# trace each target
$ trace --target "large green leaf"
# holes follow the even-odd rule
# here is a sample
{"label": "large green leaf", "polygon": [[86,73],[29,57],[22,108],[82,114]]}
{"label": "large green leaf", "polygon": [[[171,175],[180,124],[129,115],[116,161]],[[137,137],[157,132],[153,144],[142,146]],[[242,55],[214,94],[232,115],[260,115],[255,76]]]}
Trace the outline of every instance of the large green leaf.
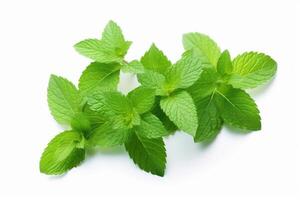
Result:
{"label": "large green leaf", "polygon": [[229,84],[236,88],[247,89],[256,87],[268,81],[275,75],[277,67],[277,63],[270,57],[262,53],[252,52],[246,52],[236,57],[233,61],[233,73],[229,80]]}
{"label": "large green leaf", "polygon": [[150,110],[152,107],[154,103],[155,99],[155,91],[154,89],[146,88],[141,86],[131,91],[127,96],[130,100],[132,104],[132,105],[137,111],[137,112],[141,114],[146,112]]}
{"label": "large green leaf", "polygon": [[78,91],[74,85],[71,82],[64,78],[53,75],[51,75],[48,86],[48,103],[51,113],[55,119],[58,123],[70,125],[72,119],[77,113],[81,112],[81,103],[82,99]]}
{"label": "large green leaf", "polygon": [[85,150],[81,146],[82,137],[79,133],[72,131],[66,131],[61,133],[52,139],[43,153],[40,162],[40,170],[42,173],[54,175],[62,174],[66,172],[72,168],[77,166],[84,160],[85,156]]}
{"label": "large green leaf", "polygon": [[190,50],[184,53],[182,57],[171,69],[167,75],[167,83],[169,86],[169,90],[171,91],[175,89],[182,88],[186,88],[194,84],[199,77],[202,67],[200,60],[195,55],[194,51]]}
{"label": "large green leaf", "polygon": [[140,134],[148,138],[157,138],[162,137],[167,135],[167,132],[164,126],[160,120],[154,115],[150,113],[147,113],[141,116],[141,124],[134,129]]}
{"label": "large green leaf", "polygon": [[191,49],[195,49],[202,63],[203,67],[216,67],[217,65],[218,60],[221,54],[221,52],[218,46],[211,38],[206,35],[198,33],[188,33],[183,35],[183,44],[185,49],[187,50]]}
{"label": "large green leaf", "polygon": [[218,109],[220,110],[221,117],[223,118],[224,122],[232,126],[243,129],[249,130],[253,130],[253,131],[261,129],[261,124],[260,120],[259,111],[253,99],[244,91],[239,89],[235,89],[230,87],[225,87],[227,88],[222,88],[216,92],[216,97]]}
{"label": "large green leaf", "polygon": [[129,137],[128,141],[125,144],[126,149],[130,157],[134,162],[136,164],[143,170],[159,176],[163,176],[165,171],[166,165],[166,151],[164,145],[163,139],[161,138],[153,138],[151,139],[141,135],[141,134],[133,132]]}
{"label": "large green leaf", "polygon": [[118,85],[119,79],[119,72],[120,66],[117,64],[106,64],[95,62],[93,62],[84,70],[80,78],[79,83],[79,90],[84,96],[88,96],[96,92],[103,90],[116,90]]}
{"label": "large green leaf", "polygon": [[176,92],[167,97],[162,98],[160,102],[160,105],[162,109],[170,119],[172,121],[173,121],[178,128],[194,136],[196,132],[198,124],[196,108],[193,100],[189,93],[185,91],[179,91],[181,92]]}

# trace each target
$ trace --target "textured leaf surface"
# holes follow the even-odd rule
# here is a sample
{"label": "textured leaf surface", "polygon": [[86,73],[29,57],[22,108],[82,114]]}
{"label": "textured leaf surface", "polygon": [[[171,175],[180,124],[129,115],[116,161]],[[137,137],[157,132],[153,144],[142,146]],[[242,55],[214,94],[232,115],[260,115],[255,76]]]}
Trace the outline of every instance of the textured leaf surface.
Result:
{"label": "textured leaf surface", "polygon": [[220,76],[216,71],[214,68],[204,68],[198,80],[192,86],[188,88],[188,92],[190,93],[193,98],[195,102],[202,99],[202,98],[212,94],[212,92],[216,89],[217,85],[217,81],[219,80]]}
{"label": "textured leaf surface", "polygon": [[79,83],[79,90],[84,96],[88,96],[96,92],[98,92],[104,90],[116,90],[118,85],[119,79],[119,70],[120,66],[117,64],[106,64],[95,62],[93,62],[84,70],[80,78]]}
{"label": "textured leaf surface", "polygon": [[137,126],[135,130],[140,134],[148,138],[158,138],[167,135],[167,132],[164,126],[160,120],[154,115],[150,113],[145,113],[141,118],[141,122],[139,126]]}
{"label": "textured leaf surface", "polygon": [[66,172],[72,168],[77,166],[84,160],[85,156],[85,150],[77,147],[81,140],[81,136],[77,132],[71,131],[66,131],[61,133],[52,139],[43,153],[40,162],[40,170],[42,173],[54,175],[62,174]]}
{"label": "textured leaf surface", "polygon": [[155,91],[154,89],[146,88],[141,86],[133,90],[129,93],[127,97],[129,98],[131,102],[133,107],[137,110],[137,112],[141,114],[146,112],[150,110],[154,103],[155,99]]}
{"label": "textured leaf surface", "polygon": [[259,111],[253,99],[243,90],[230,88],[227,88],[222,91],[218,91],[216,94],[218,108],[225,123],[238,128],[249,130],[261,130],[261,124],[260,120]]}
{"label": "textured leaf surface", "polygon": [[171,67],[172,64],[171,63],[168,59],[163,53],[162,51],[161,51],[153,44],[150,48],[144,55],[141,59],[142,64],[143,64],[146,69],[150,70],[163,74],[165,74],[167,70]]}
{"label": "textured leaf surface", "polygon": [[81,105],[81,96],[80,96],[78,91],[74,85],[71,82],[64,78],[53,75],[51,75],[48,86],[48,105],[52,115],[58,123],[70,125],[72,119],[76,114],[80,112],[81,108],[80,103]]}
{"label": "textured leaf surface", "polygon": [[194,136],[195,135],[198,124],[196,108],[193,100],[191,96],[185,91],[180,91],[180,92],[172,94],[172,95],[168,97],[162,98],[160,105],[162,109],[166,114],[175,124],[178,128]]}
{"label": "textured leaf surface", "polygon": [[122,71],[126,73],[127,72],[136,74],[143,73],[144,71],[144,67],[142,63],[136,60],[134,60],[130,62],[129,63],[122,66]]}
{"label": "textured leaf surface", "polygon": [[194,138],[196,142],[201,142],[201,141],[213,139],[220,132],[222,125],[222,120],[220,116],[214,101],[214,94],[211,95],[206,97],[196,102],[197,111],[198,117],[198,126],[196,134]]}
{"label": "textured leaf surface", "polygon": [[165,93],[164,87],[166,83],[166,79],[165,76],[159,73],[153,71],[147,70],[143,73],[137,75],[138,79],[138,80],[141,84],[143,86],[148,88],[155,89],[156,96],[157,95],[164,95]]}
{"label": "textured leaf surface", "polygon": [[114,22],[113,21],[109,21],[109,22],[106,26],[102,34],[102,38],[101,40],[103,44],[102,44],[104,48],[105,49],[112,54],[119,56],[123,58],[131,44],[131,42],[129,41],[125,41],[121,28]]}
{"label": "textured leaf surface", "polygon": [[194,84],[197,80],[198,79],[201,72],[202,66],[200,61],[195,55],[194,51],[190,50],[186,52],[185,52],[182,57],[171,69],[167,76],[167,81],[171,88],[173,89],[182,88],[186,88]]}
{"label": "textured leaf surface", "polygon": [[258,86],[268,81],[275,75],[277,67],[277,63],[270,57],[262,53],[252,52],[247,52],[236,57],[233,61],[233,74],[229,80],[229,84],[236,88],[246,89],[249,88],[253,88]]}
{"label": "textured leaf surface", "polygon": [[119,55],[117,55],[109,49],[103,45],[103,42],[97,39],[86,39],[74,45],[74,48],[81,54],[95,61],[102,63],[111,63],[115,62],[119,63],[123,62],[123,57]]}
{"label": "textured leaf surface", "polygon": [[159,176],[163,176],[165,171],[166,165],[166,151],[164,145],[163,139],[161,138],[147,138],[137,133],[131,133],[128,140],[125,144],[126,149],[130,157],[134,162],[137,165],[143,170]]}
{"label": "textured leaf surface", "polygon": [[217,65],[218,60],[220,56],[221,52],[218,46],[211,38],[206,35],[198,33],[188,33],[183,35],[183,44],[185,49],[187,50],[191,49],[195,49],[202,63],[203,67],[216,67]]}
{"label": "textured leaf surface", "polygon": [[109,122],[104,123],[104,124],[93,130],[89,139],[89,143],[94,146],[96,145],[104,147],[112,147],[118,145],[124,144],[128,137],[129,131],[128,129],[114,129],[113,123]]}

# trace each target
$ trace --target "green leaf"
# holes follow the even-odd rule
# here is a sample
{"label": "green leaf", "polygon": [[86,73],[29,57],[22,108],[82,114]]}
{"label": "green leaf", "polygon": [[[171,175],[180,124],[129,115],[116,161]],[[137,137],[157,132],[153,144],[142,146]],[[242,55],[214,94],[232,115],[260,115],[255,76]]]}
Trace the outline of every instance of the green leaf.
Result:
{"label": "green leaf", "polygon": [[126,73],[129,72],[127,73],[132,73],[136,74],[143,73],[144,71],[144,67],[141,62],[137,61],[138,60],[134,60],[128,63],[123,65],[122,67],[122,71]]}
{"label": "green leaf", "polygon": [[165,74],[172,64],[171,63],[168,59],[163,53],[163,52],[158,49],[155,45],[156,44],[152,44],[152,45],[150,48],[144,55],[141,59],[141,63],[143,64],[146,69],[157,72],[161,74]]}
{"label": "green leaf", "polygon": [[103,47],[109,52],[112,54],[119,56],[123,58],[126,54],[131,44],[131,42],[129,41],[125,41],[121,28],[114,22],[113,21],[109,21],[109,22],[106,26],[102,34],[102,39],[101,39]]}
{"label": "green leaf", "polygon": [[202,66],[200,61],[195,55],[194,51],[190,50],[185,52],[180,60],[172,67],[167,76],[167,83],[169,86],[169,90],[171,91],[180,88],[186,88],[194,84],[197,80],[198,79],[201,72]]}
{"label": "green leaf", "polygon": [[195,142],[200,142],[206,140],[210,140],[216,137],[219,132],[220,132],[222,125],[222,120],[220,116],[214,101],[214,93],[210,96],[208,96],[196,102],[197,111],[198,117],[198,126],[196,134],[194,138]]}
{"label": "green leaf", "polygon": [[40,162],[40,171],[45,174],[54,175],[62,174],[73,168],[77,166],[84,160],[85,156],[85,150],[78,147],[82,139],[81,135],[76,132],[72,131],[66,131],[61,133],[52,139],[43,153]]}
{"label": "green leaf", "polygon": [[171,135],[176,131],[178,130],[177,126],[175,125],[163,111],[160,107],[159,101],[160,103],[160,98],[161,97],[157,98],[157,99],[152,111],[151,111],[155,116],[159,118],[159,119],[163,124],[164,126],[167,131],[167,135]]}
{"label": "green leaf", "polygon": [[141,118],[141,124],[134,129],[140,134],[148,138],[157,138],[162,137],[167,135],[167,132],[162,123],[156,116],[150,113],[145,113]]}
{"label": "green leaf", "polygon": [[127,96],[131,102],[133,107],[137,110],[137,112],[141,114],[146,112],[150,110],[154,103],[155,97],[155,92],[153,89],[142,87],[144,86],[141,86],[131,91]]}
{"label": "green leaf", "polygon": [[220,78],[220,76],[216,71],[214,68],[204,68],[198,80],[192,86],[188,88],[188,92],[190,93],[194,100],[196,102],[203,99],[203,97],[205,97],[212,94],[213,92],[216,88],[218,84],[217,83]]}
{"label": "green leaf", "polygon": [[194,136],[198,125],[197,114],[194,102],[190,94],[185,91],[181,91],[175,93],[170,96],[162,98],[160,104],[160,105],[162,109],[170,119],[172,121],[173,121],[178,128]]}
{"label": "green leaf", "polygon": [[216,96],[217,104],[218,108],[225,123],[238,128],[255,131],[261,129],[261,124],[260,120],[259,111],[254,101],[245,91],[238,89],[234,89],[230,87],[225,87],[227,88],[222,88],[216,92]]}
{"label": "green leaf", "polygon": [[81,103],[82,99],[78,91],[74,85],[71,82],[64,78],[53,75],[51,75],[48,86],[48,103],[51,113],[55,119],[58,123],[70,125],[72,119],[75,115],[81,111]]}
{"label": "green leaf", "polygon": [[113,122],[106,122],[97,128],[93,130],[89,139],[89,144],[93,146],[109,147],[113,147],[114,146],[124,144],[124,142],[128,139],[129,131],[128,129],[115,129],[113,124],[111,123]]}
{"label": "green leaf", "polygon": [[102,113],[106,116],[109,117],[115,117],[116,115],[120,115],[130,113],[132,112],[132,108],[130,103],[128,99],[124,95],[119,92],[115,91],[106,91],[102,92],[96,93],[88,100],[88,104],[89,104],[91,109]]}
{"label": "green leaf", "polygon": [[193,49],[195,49],[202,63],[203,67],[216,67],[217,65],[218,60],[221,54],[221,52],[218,46],[211,38],[206,35],[198,33],[188,33],[183,35],[183,45],[186,50]]}
{"label": "green leaf", "polygon": [[88,99],[88,103],[91,107],[92,110],[97,111],[99,112],[109,120],[114,122],[114,126],[117,128],[131,128],[135,125],[139,125],[140,121],[140,117],[138,113],[133,108],[128,98],[119,92],[115,91],[110,91],[108,92],[102,92],[96,93]]}
{"label": "green leaf", "polygon": [[103,42],[97,39],[86,39],[74,45],[74,47],[76,50],[78,52],[84,56],[85,56],[95,61],[102,63],[114,63],[114,62],[118,63],[122,63],[123,61],[123,57],[119,55],[117,55],[105,46],[104,47]]}
{"label": "green leaf", "polygon": [[230,54],[228,50],[226,50],[221,53],[223,54],[221,54],[217,64],[217,71],[222,75],[226,75],[231,73],[233,69],[233,66],[231,60]]}
{"label": "green leaf", "polygon": [[79,83],[79,90],[83,96],[88,96],[96,92],[106,90],[116,90],[119,82],[119,73],[120,65],[116,64],[106,64],[95,62],[93,62],[84,70],[80,78]]}
{"label": "green leaf", "polygon": [[71,126],[73,130],[80,132],[82,132],[86,133],[90,131],[92,127],[90,121],[88,117],[85,113],[80,113],[76,115],[75,115],[72,120],[71,122]]}
{"label": "green leaf", "polygon": [[146,70],[145,73],[137,74],[138,80],[141,84],[143,86],[148,88],[155,89],[156,96],[157,95],[165,95],[166,93],[164,89],[164,87],[166,84],[166,80],[165,76],[156,72],[148,70]]}
{"label": "green leaf", "polygon": [[252,52],[246,52],[236,57],[233,61],[233,71],[228,83],[232,85],[233,87],[238,88],[244,89],[253,88],[258,86],[266,82],[272,78],[275,74],[277,69],[277,63],[270,57],[262,53]]}
{"label": "green leaf", "polygon": [[133,132],[129,137],[128,141],[125,144],[126,149],[130,157],[134,162],[136,164],[143,170],[159,176],[163,176],[165,171],[166,165],[166,151],[164,145],[163,139],[161,138],[153,138],[151,139],[141,135],[142,134],[135,133]]}

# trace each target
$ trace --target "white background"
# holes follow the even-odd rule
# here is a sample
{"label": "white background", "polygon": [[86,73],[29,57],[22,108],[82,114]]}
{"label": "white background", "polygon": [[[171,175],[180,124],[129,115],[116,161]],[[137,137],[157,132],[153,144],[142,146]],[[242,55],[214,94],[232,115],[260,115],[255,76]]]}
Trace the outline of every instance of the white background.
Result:
{"label": "white background", "polygon": [[[260,0],[240,1],[193,1],[119,0],[98,1],[26,0],[0,0],[0,7],[0,131],[0,199],[130,199],[204,199],[278,199],[291,200],[299,198],[300,183],[299,91],[299,76],[300,72],[299,49],[300,2],[294,1],[264,1]],[[122,28],[126,38],[134,42],[127,56],[128,60],[141,57],[154,41],[174,63],[183,52],[181,37],[183,33],[197,31],[210,35],[223,49],[228,48],[234,56],[245,51],[253,50],[267,53],[278,62],[278,70],[276,78],[269,84],[250,92],[260,108],[262,120],[262,131],[243,134],[224,128],[216,140],[210,145],[194,144],[192,138],[186,134],[180,132],[165,140],[168,154],[166,174],[163,178],[151,175],[138,169],[128,157],[123,148],[108,149],[89,153],[85,162],[79,167],[60,177],[49,177],[39,173],[39,161],[41,153],[49,140],[62,130],[53,119],[48,110],[46,96],[48,80],[51,73],[63,76],[76,83],[82,71],[90,61],[74,51],[73,45],[82,39],[98,37],[109,19],[116,21]],[[128,91],[129,87],[124,82],[134,83],[133,77],[124,77],[120,87]]]}

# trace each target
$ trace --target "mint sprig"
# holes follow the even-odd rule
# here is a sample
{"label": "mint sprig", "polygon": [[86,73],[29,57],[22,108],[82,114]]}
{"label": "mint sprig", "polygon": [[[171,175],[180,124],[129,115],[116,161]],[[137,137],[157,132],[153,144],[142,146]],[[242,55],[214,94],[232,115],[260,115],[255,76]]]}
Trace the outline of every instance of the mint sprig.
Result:
{"label": "mint sprig", "polygon": [[[62,174],[79,165],[85,158],[87,149],[101,147],[111,148],[120,145],[124,146],[130,157],[139,168],[154,175],[163,176],[165,173],[167,158],[165,146],[163,138],[169,136],[178,130],[188,133],[193,137],[195,142],[215,139],[224,124],[240,129],[251,131],[261,130],[261,119],[256,103],[245,90],[254,88],[269,81],[276,74],[277,64],[271,57],[262,53],[252,52],[243,53],[232,59],[228,49],[222,52],[218,45],[208,36],[198,33],[188,33],[183,35],[183,44],[185,51],[179,60],[173,64],[154,43],[141,59],[136,59],[129,62],[124,59],[131,43],[124,38],[121,28],[115,22],[111,21],[105,26],[101,39],[87,39],[78,43],[73,47],[81,54],[92,60],[80,77],[78,87],[66,79],[55,75],[50,76],[48,88],[48,103],[51,113],[56,121],[67,129],[54,137],[49,143],[43,153],[40,162],[40,171],[45,174],[54,175]],[[136,73],[140,85],[126,95],[117,91],[120,73]]]}

